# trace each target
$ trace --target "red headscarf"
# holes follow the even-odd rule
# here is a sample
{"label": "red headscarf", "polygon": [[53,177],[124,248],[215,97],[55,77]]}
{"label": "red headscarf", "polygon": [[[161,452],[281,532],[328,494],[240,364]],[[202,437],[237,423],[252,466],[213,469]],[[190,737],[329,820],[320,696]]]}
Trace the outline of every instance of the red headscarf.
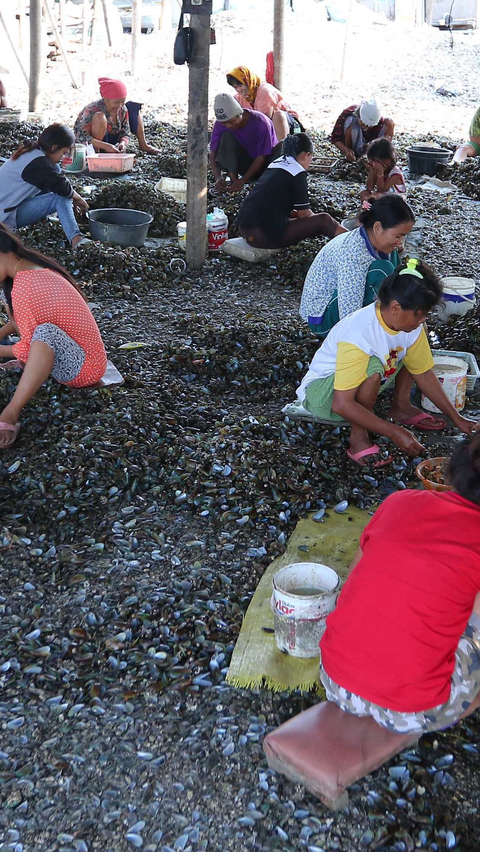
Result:
{"label": "red headscarf", "polygon": [[127,88],[123,81],[102,77],[97,79],[100,85],[100,93],[103,98],[114,100],[125,98],[127,95]]}

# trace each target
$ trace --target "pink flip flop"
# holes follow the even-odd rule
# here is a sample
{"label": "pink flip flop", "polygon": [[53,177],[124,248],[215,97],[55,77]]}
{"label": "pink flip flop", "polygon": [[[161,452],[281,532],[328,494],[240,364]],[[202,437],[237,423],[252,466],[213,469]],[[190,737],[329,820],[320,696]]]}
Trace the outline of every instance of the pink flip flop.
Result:
{"label": "pink flip flop", "polygon": [[[370,465],[361,464],[361,459],[373,455],[380,454],[381,450],[378,445],[374,444],[375,445],[353,454],[350,450],[345,450],[349,459],[357,464],[361,467],[367,467]],[[393,457],[389,455],[386,459],[381,459],[380,461],[374,462],[371,466],[374,468],[380,468],[389,464],[393,461]]]}
{"label": "pink flip flop", "polygon": [[403,426],[412,426],[425,431],[440,431],[446,428],[447,424],[446,421],[441,418],[434,418],[432,415],[425,412],[419,412],[418,414],[397,422]]}
{"label": "pink flip flop", "polygon": [[15,442],[17,438],[20,427],[19,423],[15,424],[11,424],[1,421],[0,422],[0,431],[9,431],[12,433],[11,440],[5,443],[0,443],[0,450],[6,449],[12,446]]}

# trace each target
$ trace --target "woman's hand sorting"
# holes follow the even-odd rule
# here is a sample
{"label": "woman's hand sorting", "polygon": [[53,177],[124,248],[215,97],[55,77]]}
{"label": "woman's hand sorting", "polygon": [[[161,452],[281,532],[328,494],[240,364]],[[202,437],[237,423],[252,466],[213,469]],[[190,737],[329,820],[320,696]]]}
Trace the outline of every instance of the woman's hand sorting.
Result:
{"label": "woman's hand sorting", "polygon": [[425,449],[421,443],[417,441],[413,434],[407,429],[403,427],[396,427],[393,433],[390,437],[394,444],[401,450],[411,456],[416,456],[425,451]]}

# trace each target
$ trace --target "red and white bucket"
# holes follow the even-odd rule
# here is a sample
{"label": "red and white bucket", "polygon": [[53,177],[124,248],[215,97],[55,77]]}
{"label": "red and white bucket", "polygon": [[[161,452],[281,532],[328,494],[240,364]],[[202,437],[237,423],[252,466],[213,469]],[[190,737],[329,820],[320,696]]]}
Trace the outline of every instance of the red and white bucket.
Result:
{"label": "red and white bucket", "polygon": [[228,239],[228,218],[224,211],[218,208],[214,208],[214,212],[207,215],[207,220],[206,220],[208,236],[208,245],[209,251],[219,251],[221,247]]}
{"label": "red and white bucket", "polygon": [[301,562],[292,564],[283,568],[274,575],[271,605],[274,615],[275,639],[277,647],[282,651],[296,657],[309,658],[319,656],[319,641],[325,629],[327,616],[335,607],[341,584],[340,578],[334,570],[320,563]]}

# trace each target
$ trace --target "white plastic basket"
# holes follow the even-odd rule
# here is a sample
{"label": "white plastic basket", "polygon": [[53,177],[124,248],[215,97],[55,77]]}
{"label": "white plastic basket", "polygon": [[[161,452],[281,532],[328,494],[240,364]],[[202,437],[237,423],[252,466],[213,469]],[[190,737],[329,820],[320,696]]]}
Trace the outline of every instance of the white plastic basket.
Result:
{"label": "white plastic basket", "polygon": [[476,358],[472,353],[460,351],[440,350],[435,349],[431,351],[433,356],[438,355],[462,359],[468,363],[467,383],[466,386],[467,391],[473,391],[475,387],[475,383],[480,376],[480,370]]}

